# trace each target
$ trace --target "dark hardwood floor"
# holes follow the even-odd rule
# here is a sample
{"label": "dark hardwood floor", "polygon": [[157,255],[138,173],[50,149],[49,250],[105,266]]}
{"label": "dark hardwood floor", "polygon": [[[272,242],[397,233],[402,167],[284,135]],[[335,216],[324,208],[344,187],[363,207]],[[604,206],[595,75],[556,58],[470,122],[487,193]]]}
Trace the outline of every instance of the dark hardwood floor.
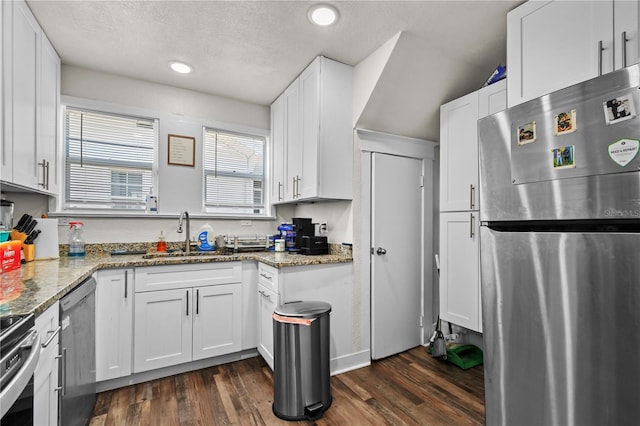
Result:
{"label": "dark hardwood floor", "polygon": [[465,425],[484,424],[484,396],[483,369],[481,365],[465,371],[448,362],[432,358],[422,346],[376,362],[370,366],[331,377],[333,402],[322,418],[314,422],[289,422],[278,419],[272,412],[273,390],[273,377],[271,371],[262,358],[258,357],[161,379],[98,394],[90,425],[330,425]]}

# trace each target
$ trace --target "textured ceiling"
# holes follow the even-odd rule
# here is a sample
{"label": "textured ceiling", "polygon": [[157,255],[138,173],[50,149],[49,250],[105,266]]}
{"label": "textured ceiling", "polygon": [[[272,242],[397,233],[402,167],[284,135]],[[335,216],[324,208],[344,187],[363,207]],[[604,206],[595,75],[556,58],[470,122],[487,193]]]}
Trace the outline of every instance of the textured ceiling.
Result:
{"label": "textured ceiling", "polygon": [[[406,37],[400,47],[402,52],[392,55],[388,76],[383,74],[379,92],[375,92],[363,118],[373,130],[386,130],[401,117],[406,126],[394,133],[437,140],[437,111],[440,104],[479,87],[496,65],[505,62],[506,30],[506,13],[523,1],[331,1],[340,11],[340,19],[336,25],[323,28],[312,26],[306,17],[311,1],[40,1],[28,0],[28,4],[61,57],[63,63],[232,98],[264,105],[270,104],[316,55],[322,55],[352,65],[356,65],[401,30]],[[188,75],[176,75],[167,66],[170,60],[181,60],[193,65],[195,72]],[[394,112],[385,111],[385,99],[393,98]]]}

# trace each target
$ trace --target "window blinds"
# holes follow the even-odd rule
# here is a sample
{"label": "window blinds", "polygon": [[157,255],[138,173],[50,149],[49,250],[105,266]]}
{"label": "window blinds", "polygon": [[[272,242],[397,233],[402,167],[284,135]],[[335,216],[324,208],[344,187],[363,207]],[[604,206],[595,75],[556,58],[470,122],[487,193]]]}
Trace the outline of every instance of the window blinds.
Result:
{"label": "window blinds", "polygon": [[265,163],[265,153],[266,141],[264,137],[230,132],[208,128],[204,128],[204,199],[205,209],[209,212],[245,214],[263,214],[265,210],[264,201]]}
{"label": "window blinds", "polygon": [[122,209],[145,210],[145,198],[153,187],[153,175],[155,152],[157,137],[157,120],[98,112],[71,108],[67,108],[65,115],[65,161],[65,209]]}

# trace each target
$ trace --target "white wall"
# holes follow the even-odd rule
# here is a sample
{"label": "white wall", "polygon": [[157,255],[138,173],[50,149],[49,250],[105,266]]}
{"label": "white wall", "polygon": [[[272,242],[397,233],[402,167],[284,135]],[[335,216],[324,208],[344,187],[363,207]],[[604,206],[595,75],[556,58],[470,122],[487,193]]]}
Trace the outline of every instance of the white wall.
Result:
{"label": "white wall", "polygon": [[162,112],[179,116],[198,118],[226,123],[266,129],[270,129],[270,111],[268,106],[248,103],[231,99],[198,92],[91,70],[63,64],[61,72],[61,94],[71,96],[108,102]]}

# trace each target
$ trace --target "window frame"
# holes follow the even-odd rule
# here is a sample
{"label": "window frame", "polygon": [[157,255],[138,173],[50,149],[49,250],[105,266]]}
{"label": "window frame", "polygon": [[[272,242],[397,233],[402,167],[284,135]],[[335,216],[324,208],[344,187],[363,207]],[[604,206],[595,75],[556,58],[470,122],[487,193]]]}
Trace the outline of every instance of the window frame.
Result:
{"label": "window frame", "polygon": [[[244,130],[231,129],[227,126],[203,124],[202,129],[202,157],[200,161],[202,168],[202,214],[222,217],[255,218],[272,218],[271,210],[272,210],[269,187],[271,179],[270,172],[270,162],[271,144],[270,137],[262,132],[254,131],[243,129]],[[205,150],[206,152],[207,131],[231,134],[262,140],[263,145],[262,162],[262,201],[261,212],[256,213],[232,211],[226,212],[222,210],[226,207],[220,207],[212,206],[207,203],[207,177],[210,173],[207,172]],[[233,176],[233,174],[224,171],[220,173],[216,169],[216,173],[219,173],[223,176]],[[237,206],[236,209],[252,209],[252,206],[241,207]],[[243,173],[235,176],[248,177],[252,175]]]}
{"label": "window frame", "polygon": [[[116,116],[149,121],[154,123],[155,136],[153,142],[153,158],[151,166],[151,187],[155,196],[159,190],[159,169],[158,162],[160,130],[160,118],[147,112],[122,106],[115,106],[100,102],[85,102],[81,99],[70,98],[61,101],[61,130],[59,154],[61,160],[60,175],[60,189],[59,196],[55,203],[55,213],[62,214],[70,214],[76,216],[102,216],[106,217],[129,216],[145,216],[149,214],[145,207],[139,208],[110,208],[76,207],[69,208],[67,202],[67,192],[68,188],[67,175],[67,109],[92,113]],[[110,169],[112,177],[114,169]],[[109,186],[113,185],[110,180]]]}

